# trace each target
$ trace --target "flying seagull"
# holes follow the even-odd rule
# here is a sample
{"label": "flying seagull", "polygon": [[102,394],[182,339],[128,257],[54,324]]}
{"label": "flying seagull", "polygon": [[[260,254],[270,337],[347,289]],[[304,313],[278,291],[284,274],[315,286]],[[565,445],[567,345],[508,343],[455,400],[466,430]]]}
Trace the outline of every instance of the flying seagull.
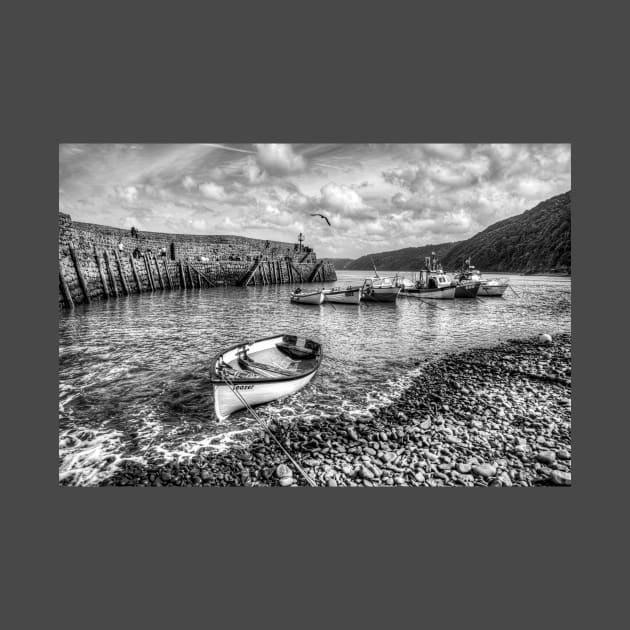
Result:
{"label": "flying seagull", "polygon": [[318,216],[324,219],[328,224],[330,226],[331,224],[329,220],[325,215],[321,214],[310,214],[310,216]]}

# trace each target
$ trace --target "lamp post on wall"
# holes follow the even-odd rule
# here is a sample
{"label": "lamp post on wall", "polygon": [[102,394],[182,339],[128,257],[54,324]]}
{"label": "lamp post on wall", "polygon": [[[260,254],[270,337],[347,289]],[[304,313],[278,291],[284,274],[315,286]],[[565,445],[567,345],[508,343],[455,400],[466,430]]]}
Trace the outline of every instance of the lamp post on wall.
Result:
{"label": "lamp post on wall", "polygon": [[299,252],[302,253],[303,245],[302,247],[303,240],[304,242],[304,237],[303,233],[300,232],[298,237],[299,245]]}

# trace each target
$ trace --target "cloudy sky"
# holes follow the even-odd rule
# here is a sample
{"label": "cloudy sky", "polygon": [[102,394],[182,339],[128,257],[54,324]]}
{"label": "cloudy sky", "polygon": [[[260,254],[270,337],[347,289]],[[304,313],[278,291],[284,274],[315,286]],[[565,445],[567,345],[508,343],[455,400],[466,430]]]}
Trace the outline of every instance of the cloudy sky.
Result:
{"label": "cloudy sky", "polygon": [[[59,150],[59,209],[70,214],[74,220],[142,230],[200,234],[230,234],[295,242],[300,231],[320,256],[355,258],[364,254],[465,239],[498,220],[520,213],[541,201],[571,189],[571,145],[546,144],[500,145],[418,144],[62,144]],[[318,217],[310,213],[322,213],[330,219],[331,226]]]}

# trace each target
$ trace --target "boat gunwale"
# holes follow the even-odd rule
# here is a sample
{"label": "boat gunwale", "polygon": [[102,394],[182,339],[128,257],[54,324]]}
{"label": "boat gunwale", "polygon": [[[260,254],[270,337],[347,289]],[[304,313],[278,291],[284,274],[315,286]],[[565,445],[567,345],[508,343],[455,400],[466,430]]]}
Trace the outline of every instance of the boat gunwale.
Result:
{"label": "boat gunwale", "polygon": [[[308,339],[318,344],[319,348],[317,355],[317,363],[311,370],[297,374],[294,376],[284,376],[279,378],[267,377],[246,379],[248,378],[238,378],[238,380],[232,381],[236,384],[250,384],[275,383],[291,381],[307,376],[314,372],[320,367],[323,356],[322,346],[319,342]],[[255,343],[266,341],[287,336],[296,336],[288,333],[283,333],[263,338],[257,339],[253,342],[240,342],[226,349],[214,356],[210,369],[210,379],[213,384],[220,384],[226,386],[231,386],[228,382],[218,376],[216,372],[216,366],[219,358],[229,352],[247,344],[253,345]]]}

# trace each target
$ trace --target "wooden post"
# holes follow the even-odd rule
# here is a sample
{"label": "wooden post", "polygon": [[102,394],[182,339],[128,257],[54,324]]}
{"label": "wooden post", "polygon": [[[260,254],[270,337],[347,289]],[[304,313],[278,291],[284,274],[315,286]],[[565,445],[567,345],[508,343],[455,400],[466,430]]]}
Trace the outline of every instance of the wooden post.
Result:
{"label": "wooden post", "polygon": [[191,270],[190,269],[190,265],[188,261],[186,261],[186,270],[188,279],[190,283],[191,288],[195,288],[195,285]]}
{"label": "wooden post", "polygon": [[186,289],[187,288],[186,283],[186,281],[183,268],[183,264],[181,260],[181,259],[177,262],[179,262],[179,267],[181,283],[181,287],[182,289]]}
{"label": "wooden post", "polygon": [[105,275],[102,268],[101,261],[100,257],[97,251],[96,245],[94,243],[94,251],[96,262],[98,269],[101,281],[103,288],[103,293],[106,300],[109,296],[109,289],[106,280]]}
{"label": "wooden post", "polygon": [[163,264],[165,272],[165,275],[168,281],[169,289],[174,289],[173,285],[169,270],[167,264],[165,256],[162,260],[163,260]]}
{"label": "wooden post", "polygon": [[124,273],[123,267],[117,250],[115,248],[114,251],[120,275],[121,281],[125,295],[129,295],[130,292],[126,277]]}
{"label": "wooden post", "polygon": [[276,261],[279,283],[283,283],[284,282],[282,274],[282,270],[281,268],[280,261]]}
{"label": "wooden post", "polygon": [[112,287],[112,290],[115,297],[118,297],[118,292],[117,285],[111,264],[110,258],[106,250],[103,251],[104,258],[109,275]]}
{"label": "wooden post", "polygon": [[87,285],[79,264],[73,244],[69,242],[69,248],[70,252],[76,271],[80,285],[87,303],[91,302]]}
{"label": "wooden post", "polygon": [[132,255],[130,254],[129,256],[130,264],[135,282],[138,289],[138,292],[141,292],[143,288],[140,281],[135,265],[135,261]]}
{"label": "wooden post", "polygon": [[155,291],[155,286],[150,266],[148,255],[149,254],[145,253],[143,255],[144,260],[150,287],[151,291]]}
{"label": "wooden post", "polygon": [[289,283],[293,284],[294,281],[293,276],[292,270],[292,266],[288,260],[286,261],[285,261]]}
{"label": "wooden post", "polygon": [[158,278],[160,286],[161,289],[165,289],[164,284],[160,269],[158,263],[157,258],[153,253],[153,257],[157,271]]}
{"label": "wooden post", "polygon": [[59,276],[60,284],[65,301],[67,306],[74,309],[74,303],[66,281],[62,271],[61,263],[59,260]]}

